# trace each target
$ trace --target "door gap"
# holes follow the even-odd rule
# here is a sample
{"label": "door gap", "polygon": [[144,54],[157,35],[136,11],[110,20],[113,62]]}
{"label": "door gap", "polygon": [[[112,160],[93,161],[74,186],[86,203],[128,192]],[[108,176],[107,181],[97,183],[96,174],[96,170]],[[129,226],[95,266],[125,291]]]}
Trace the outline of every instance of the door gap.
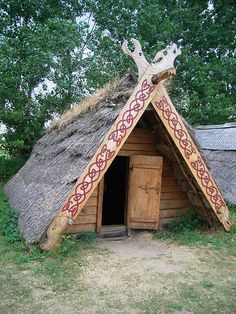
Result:
{"label": "door gap", "polygon": [[126,224],[126,214],[127,192],[128,171],[129,165],[129,157],[117,156],[114,160],[109,168],[105,174],[104,179],[103,209],[102,214],[102,226],[111,225],[122,225]]}

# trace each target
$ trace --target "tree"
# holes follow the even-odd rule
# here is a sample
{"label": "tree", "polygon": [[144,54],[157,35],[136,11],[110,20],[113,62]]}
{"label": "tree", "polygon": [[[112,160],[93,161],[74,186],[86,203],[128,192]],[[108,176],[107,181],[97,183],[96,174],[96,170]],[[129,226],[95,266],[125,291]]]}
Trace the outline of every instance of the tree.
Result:
{"label": "tree", "polygon": [[41,1],[37,0],[2,0],[0,6],[0,16],[1,22],[0,33],[0,123],[5,124],[7,131],[4,136],[4,147],[13,155],[28,156],[34,143],[44,132],[46,122],[69,107],[81,98],[88,91],[83,85],[83,70],[87,60],[84,56],[84,48],[88,49],[89,24],[88,19],[77,23],[76,17],[82,15],[82,6],[75,1],[45,0]]}
{"label": "tree", "polygon": [[179,44],[182,48],[182,54],[177,61],[178,75],[172,82],[173,88],[169,91],[180,112],[193,124],[207,124],[222,123],[236,120],[235,95],[236,76],[235,41],[234,31],[236,23],[235,13],[236,5],[234,0],[188,0],[148,0],[126,0],[125,2],[112,0],[69,0],[2,0],[0,6],[0,122],[6,125],[4,146],[13,155],[29,155],[33,145],[45,130],[45,123],[77,102],[91,91],[130,68],[134,67],[132,60],[124,55],[121,50],[122,40],[134,37],[140,40],[149,60],[153,58],[156,51],[163,48],[170,40]]}
{"label": "tree", "polygon": [[150,60],[157,50],[164,47],[170,40],[179,44],[182,48],[182,54],[177,60],[178,74],[172,83],[174,87],[170,92],[181,113],[193,124],[214,124],[235,121],[236,117],[235,97],[236,91],[234,87],[236,83],[236,61],[235,56],[236,38],[234,34],[236,22],[236,1],[225,1],[221,0],[213,1],[202,0],[198,1],[172,0],[162,0],[156,1],[130,0],[123,2],[111,0],[100,0],[87,3],[88,8],[92,13],[99,29],[110,35],[105,37],[97,45],[97,61],[102,58],[103,62],[97,62],[96,71],[101,73],[105,63],[106,72],[105,76],[109,79],[114,75],[127,69],[127,62],[131,68],[132,61],[125,58],[120,52],[120,46],[125,38],[135,37],[139,39],[144,47]]}

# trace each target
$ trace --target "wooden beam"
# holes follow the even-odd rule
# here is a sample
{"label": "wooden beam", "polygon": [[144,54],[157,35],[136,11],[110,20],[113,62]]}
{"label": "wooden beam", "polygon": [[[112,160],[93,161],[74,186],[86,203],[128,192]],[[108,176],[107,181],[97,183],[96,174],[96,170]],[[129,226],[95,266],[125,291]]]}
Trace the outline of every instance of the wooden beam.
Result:
{"label": "wooden beam", "polygon": [[169,71],[167,71],[160,73],[157,74],[152,76],[152,82],[153,84],[157,84],[163,80],[176,75],[176,71],[173,67],[172,69],[169,69]]}
{"label": "wooden beam", "polygon": [[160,204],[160,210],[171,209],[176,209],[186,207],[190,206],[189,205],[189,201],[186,197],[185,199],[175,199],[165,200],[161,199]]}
{"label": "wooden beam", "polygon": [[79,224],[72,225],[68,225],[68,227],[66,229],[66,234],[75,234],[81,232],[94,231],[95,233],[96,228],[96,224],[94,223],[86,223],[88,224],[83,224],[77,225]]}
{"label": "wooden beam", "polygon": [[104,177],[102,177],[98,186],[98,199],[97,214],[97,218],[96,231],[97,233],[101,232],[102,219],[103,203],[104,187]]}
{"label": "wooden beam", "polygon": [[192,174],[209,203],[212,209],[226,230],[229,231],[232,225],[229,219],[229,211],[218,188],[196,146],[182,120],[180,116],[177,112],[168,95],[162,83],[159,83],[157,92],[152,100],[152,104],[156,112],[166,128],[169,134],[187,165]]}
{"label": "wooden beam", "polygon": [[167,218],[173,218],[173,219],[179,216],[185,215],[188,211],[189,210],[185,207],[176,209],[171,209],[161,210],[160,213],[160,219]]}

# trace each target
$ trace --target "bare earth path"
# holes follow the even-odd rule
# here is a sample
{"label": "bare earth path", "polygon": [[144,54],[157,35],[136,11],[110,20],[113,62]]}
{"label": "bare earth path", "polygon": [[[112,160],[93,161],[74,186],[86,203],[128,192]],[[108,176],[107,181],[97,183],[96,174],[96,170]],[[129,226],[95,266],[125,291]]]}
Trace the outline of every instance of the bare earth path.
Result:
{"label": "bare earth path", "polygon": [[[33,270],[30,266],[14,275],[17,286],[14,293],[6,288],[0,301],[0,313],[48,313],[52,314],[77,313],[169,313],[181,314],[196,313],[202,314],[207,313],[236,313],[235,286],[235,278],[236,260],[235,255],[225,256],[224,252],[211,249],[207,247],[193,247],[179,246],[162,241],[152,240],[151,234],[144,234],[130,238],[110,240],[106,239],[98,239],[98,247],[83,252],[80,260],[72,260],[75,273],[71,276],[69,285],[66,289],[62,287],[56,288],[45,278],[41,276],[35,276]],[[21,287],[30,287],[28,299],[24,301],[18,296]],[[11,298],[16,298],[15,304]]]}

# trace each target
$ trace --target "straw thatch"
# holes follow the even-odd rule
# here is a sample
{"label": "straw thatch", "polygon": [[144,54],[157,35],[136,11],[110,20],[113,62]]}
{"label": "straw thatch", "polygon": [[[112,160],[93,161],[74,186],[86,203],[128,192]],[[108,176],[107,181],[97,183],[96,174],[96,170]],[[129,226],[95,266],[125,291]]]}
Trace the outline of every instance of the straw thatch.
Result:
{"label": "straw thatch", "polygon": [[[104,88],[91,97],[82,102],[81,107],[75,108],[64,114],[61,119],[55,122],[47,134],[37,142],[28,161],[16,175],[6,184],[5,189],[11,204],[19,212],[19,225],[21,233],[29,244],[37,242],[42,240],[50,224],[78,178],[95,153],[110,128],[131,94],[136,82],[131,73]],[[163,125],[153,110],[147,110],[140,123],[150,127],[157,135],[157,148],[167,160],[181,189],[187,193],[193,207],[202,211],[205,216],[211,216],[212,222],[216,217],[207,211],[210,207],[183,160],[176,150],[172,141],[166,133]]]}

